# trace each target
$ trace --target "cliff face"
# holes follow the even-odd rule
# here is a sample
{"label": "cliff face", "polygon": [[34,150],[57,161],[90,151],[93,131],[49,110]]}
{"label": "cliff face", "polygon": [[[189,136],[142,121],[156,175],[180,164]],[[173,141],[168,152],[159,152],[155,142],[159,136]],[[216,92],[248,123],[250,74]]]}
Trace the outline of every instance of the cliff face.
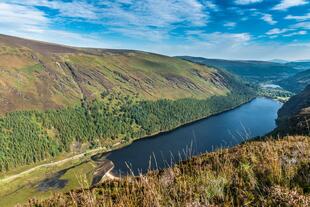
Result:
{"label": "cliff face", "polygon": [[283,106],[279,111],[278,114],[278,121],[277,119],[278,127],[278,131],[282,134],[308,134],[309,136],[310,130],[310,85],[308,85],[301,93],[293,97],[286,103]]}

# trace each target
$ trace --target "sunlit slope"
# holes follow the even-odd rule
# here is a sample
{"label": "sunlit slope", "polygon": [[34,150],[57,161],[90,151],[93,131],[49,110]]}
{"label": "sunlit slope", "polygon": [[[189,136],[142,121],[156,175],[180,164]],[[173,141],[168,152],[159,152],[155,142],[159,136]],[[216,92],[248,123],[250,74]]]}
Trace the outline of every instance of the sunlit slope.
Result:
{"label": "sunlit slope", "polygon": [[155,100],[161,98],[174,99],[190,97],[195,98],[204,98],[214,95],[223,95],[228,93],[237,85],[242,85],[235,78],[230,75],[212,68],[199,65],[175,58],[145,52],[122,50],[84,49],[64,46],[0,35],[0,114],[20,110],[58,108],[78,104],[82,98],[94,99],[104,92],[115,90],[120,90],[128,94],[136,95],[143,99]]}
{"label": "sunlit slope", "polygon": [[80,86],[83,93],[86,97],[98,96],[104,91],[108,91],[114,88],[119,88],[132,94],[137,93],[144,98],[149,99],[153,99],[166,98],[173,99],[190,97],[197,98],[204,98],[213,95],[224,95],[228,90],[225,78],[214,69],[204,67],[185,61],[181,61],[177,59],[149,53],[131,51],[125,52],[107,52],[103,51],[102,53],[88,54],[83,53],[77,54],[69,54],[63,55],[63,61],[71,70]]}
{"label": "sunlit slope", "polygon": [[57,108],[62,106],[74,104],[79,102],[81,98],[80,90],[71,75],[69,71],[65,70],[56,63],[59,58],[57,52],[70,52],[70,50],[60,50],[58,51],[50,49],[47,44],[44,52],[44,43],[35,42],[6,36],[0,36],[0,113],[18,110],[29,109],[38,109]]}

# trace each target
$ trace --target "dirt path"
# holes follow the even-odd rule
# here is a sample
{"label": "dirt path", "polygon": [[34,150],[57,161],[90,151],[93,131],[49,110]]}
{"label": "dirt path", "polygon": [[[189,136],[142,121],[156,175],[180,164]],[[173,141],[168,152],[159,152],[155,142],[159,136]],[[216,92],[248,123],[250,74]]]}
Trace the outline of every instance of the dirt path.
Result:
{"label": "dirt path", "polygon": [[13,181],[14,180],[25,175],[26,175],[39,169],[53,166],[63,164],[67,162],[81,158],[87,154],[93,154],[99,151],[105,149],[103,148],[99,148],[97,149],[91,150],[74,156],[58,161],[50,163],[43,164],[29,169],[18,174],[6,177],[2,179],[0,179],[0,184],[1,184]]}

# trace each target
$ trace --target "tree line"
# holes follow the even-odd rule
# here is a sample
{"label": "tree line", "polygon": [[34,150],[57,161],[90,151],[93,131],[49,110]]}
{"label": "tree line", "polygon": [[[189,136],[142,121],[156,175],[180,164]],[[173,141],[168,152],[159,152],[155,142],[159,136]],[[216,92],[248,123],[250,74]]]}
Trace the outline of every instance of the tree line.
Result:
{"label": "tree line", "polygon": [[238,93],[234,92],[226,96],[214,96],[205,100],[189,99],[191,98],[175,100],[140,101],[130,96],[126,96],[119,93],[103,94],[101,99],[90,102],[83,100],[81,106],[67,108],[56,110],[49,110],[44,112],[32,111],[14,112],[0,118],[0,171],[5,171],[19,166],[38,162],[47,158],[54,157],[64,152],[70,152],[73,143],[77,142],[82,143],[87,143],[89,148],[95,148],[104,143],[108,139],[114,141],[128,141],[152,134],[161,131],[171,130],[179,125],[229,109],[247,101],[254,97],[254,94],[244,90],[238,90]]}

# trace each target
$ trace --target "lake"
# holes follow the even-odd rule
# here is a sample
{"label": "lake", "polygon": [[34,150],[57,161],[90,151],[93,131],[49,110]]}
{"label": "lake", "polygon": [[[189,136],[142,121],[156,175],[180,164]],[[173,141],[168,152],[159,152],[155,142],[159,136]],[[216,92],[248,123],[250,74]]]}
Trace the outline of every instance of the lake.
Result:
{"label": "lake", "polygon": [[181,127],[167,133],[163,133],[149,138],[140,139],[125,147],[111,152],[106,155],[106,158],[112,161],[115,166],[112,172],[117,175],[134,174],[144,173],[149,169],[161,169],[172,165],[193,155],[197,155],[223,147],[231,147],[253,137],[262,136],[271,131],[276,127],[275,119],[277,118],[277,111],[282,105],[280,102],[270,99],[259,97],[237,108]]}

